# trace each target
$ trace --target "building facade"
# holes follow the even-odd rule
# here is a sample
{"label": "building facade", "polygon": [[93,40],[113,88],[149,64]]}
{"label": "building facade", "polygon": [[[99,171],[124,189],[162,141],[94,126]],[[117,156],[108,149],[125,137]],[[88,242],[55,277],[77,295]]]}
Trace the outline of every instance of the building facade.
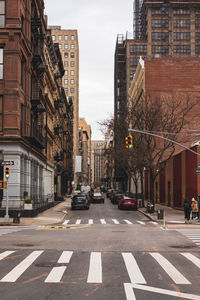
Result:
{"label": "building facade", "polygon": [[78,149],[79,145],[78,144],[79,134],[78,130],[79,114],[79,53],[78,34],[77,30],[72,30],[61,29],[61,26],[49,26],[52,32],[52,38],[54,42],[59,44],[59,48],[61,52],[64,68],[64,75],[62,81],[65,92],[67,97],[70,97],[73,103],[73,141],[68,142],[71,144],[71,148],[68,152],[68,156],[72,158],[72,168],[71,172],[72,172],[71,176],[73,181],[76,186],[77,184],[78,176],[75,172],[76,168],[75,163],[76,165],[76,157],[79,151]]}
{"label": "building facade", "polygon": [[92,145],[91,150],[92,150],[91,157],[92,161],[91,166],[91,186],[96,187],[100,187],[98,186],[104,185],[104,157],[105,145],[105,141],[97,140],[96,141],[92,141]]}
{"label": "building facade", "polygon": [[[1,19],[0,30],[1,34],[0,41],[1,68],[0,81],[0,109],[1,113],[0,122],[0,145],[1,159],[5,161],[13,161],[15,164],[10,166],[10,177],[8,183],[8,190],[9,208],[23,208],[24,198],[28,196],[32,202],[33,209],[37,210],[45,207],[54,201],[55,176],[60,182],[65,168],[65,159],[62,152],[66,149],[65,142],[64,128],[60,125],[64,123],[64,114],[69,106],[67,102],[66,95],[62,87],[62,78],[64,74],[64,70],[60,53],[59,45],[53,45],[44,14],[44,1],[14,1],[8,0],[6,1],[1,1]],[[0,196],[0,205],[3,210],[5,207],[5,191]],[[56,157],[57,152],[62,165],[62,169],[58,171]],[[59,134],[59,143],[57,140],[57,134],[55,129],[58,124],[61,128]],[[56,192],[59,188],[59,194],[64,193],[60,184],[56,185]],[[4,174],[3,168],[1,165],[1,180],[3,180]],[[62,111],[56,106],[62,103]],[[59,124],[56,122],[59,118]]]}

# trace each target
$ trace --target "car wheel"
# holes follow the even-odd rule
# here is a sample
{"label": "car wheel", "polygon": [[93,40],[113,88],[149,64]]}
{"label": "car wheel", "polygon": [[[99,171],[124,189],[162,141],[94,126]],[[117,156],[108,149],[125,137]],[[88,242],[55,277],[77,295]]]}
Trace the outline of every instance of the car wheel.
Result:
{"label": "car wheel", "polygon": [[102,200],[103,205],[104,204],[104,200]]}
{"label": "car wheel", "polygon": [[122,209],[120,205],[118,205],[118,209],[121,210]]}

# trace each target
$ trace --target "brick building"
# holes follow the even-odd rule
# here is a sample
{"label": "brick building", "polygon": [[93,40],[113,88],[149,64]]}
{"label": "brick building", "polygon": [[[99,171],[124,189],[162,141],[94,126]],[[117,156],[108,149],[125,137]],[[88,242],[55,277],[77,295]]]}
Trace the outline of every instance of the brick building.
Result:
{"label": "brick building", "polygon": [[[130,101],[137,103],[144,101],[148,101],[147,95],[153,99],[158,98],[166,101],[176,101],[176,97],[190,97],[191,101],[200,99],[200,73],[199,75],[200,62],[199,58],[157,58],[151,61],[146,61],[140,60],[133,80],[129,89]],[[185,197],[196,197],[200,192],[200,179],[195,172],[199,162],[198,156],[177,145],[173,156],[162,169],[155,182],[155,198],[156,202],[164,203],[170,206],[181,207]],[[198,129],[200,109],[200,105],[198,104],[185,116],[188,122],[184,127],[182,131],[184,134],[181,143],[196,152],[198,147],[193,145],[198,141],[198,137],[193,130]],[[149,174],[147,169],[145,172],[145,198],[149,200],[150,196]],[[162,141],[159,145],[162,146]]]}
{"label": "brick building", "polygon": [[[58,151],[60,156],[65,147],[63,135],[63,128],[60,140],[60,144],[55,143],[55,120],[58,114],[60,117],[59,122],[63,122],[61,114],[56,107],[57,102],[60,102],[67,107],[66,97],[62,87],[62,78],[64,71],[58,45],[54,47],[51,42],[44,14],[44,0],[32,1],[6,0],[8,1],[1,1],[0,12],[1,16],[0,29],[0,58],[1,62],[0,73],[0,144],[1,158],[6,161],[14,161],[14,165],[10,167],[10,176],[8,186],[9,208],[22,208],[22,204],[25,194],[32,199],[33,209],[38,209],[48,206],[54,199],[54,170],[56,177],[62,170],[54,169],[54,151]],[[0,206],[5,208],[5,192],[0,199]],[[1,166],[1,179],[3,179],[4,170]]]}

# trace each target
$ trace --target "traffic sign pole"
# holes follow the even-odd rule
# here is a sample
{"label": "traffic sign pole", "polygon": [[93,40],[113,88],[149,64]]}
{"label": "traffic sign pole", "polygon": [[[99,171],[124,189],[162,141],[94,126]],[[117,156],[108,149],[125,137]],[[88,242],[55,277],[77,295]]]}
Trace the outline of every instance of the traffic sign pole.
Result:
{"label": "traffic sign pole", "polygon": [[8,207],[8,181],[7,179],[7,183],[6,196],[6,215],[4,217],[4,222],[7,222],[8,224],[9,220]]}

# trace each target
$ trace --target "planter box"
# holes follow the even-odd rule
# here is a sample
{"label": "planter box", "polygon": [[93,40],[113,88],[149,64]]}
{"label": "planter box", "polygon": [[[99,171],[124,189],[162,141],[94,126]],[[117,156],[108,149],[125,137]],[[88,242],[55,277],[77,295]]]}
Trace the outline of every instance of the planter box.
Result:
{"label": "planter box", "polygon": [[24,210],[32,210],[32,203],[30,204],[26,204],[25,202],[24,206]]}

